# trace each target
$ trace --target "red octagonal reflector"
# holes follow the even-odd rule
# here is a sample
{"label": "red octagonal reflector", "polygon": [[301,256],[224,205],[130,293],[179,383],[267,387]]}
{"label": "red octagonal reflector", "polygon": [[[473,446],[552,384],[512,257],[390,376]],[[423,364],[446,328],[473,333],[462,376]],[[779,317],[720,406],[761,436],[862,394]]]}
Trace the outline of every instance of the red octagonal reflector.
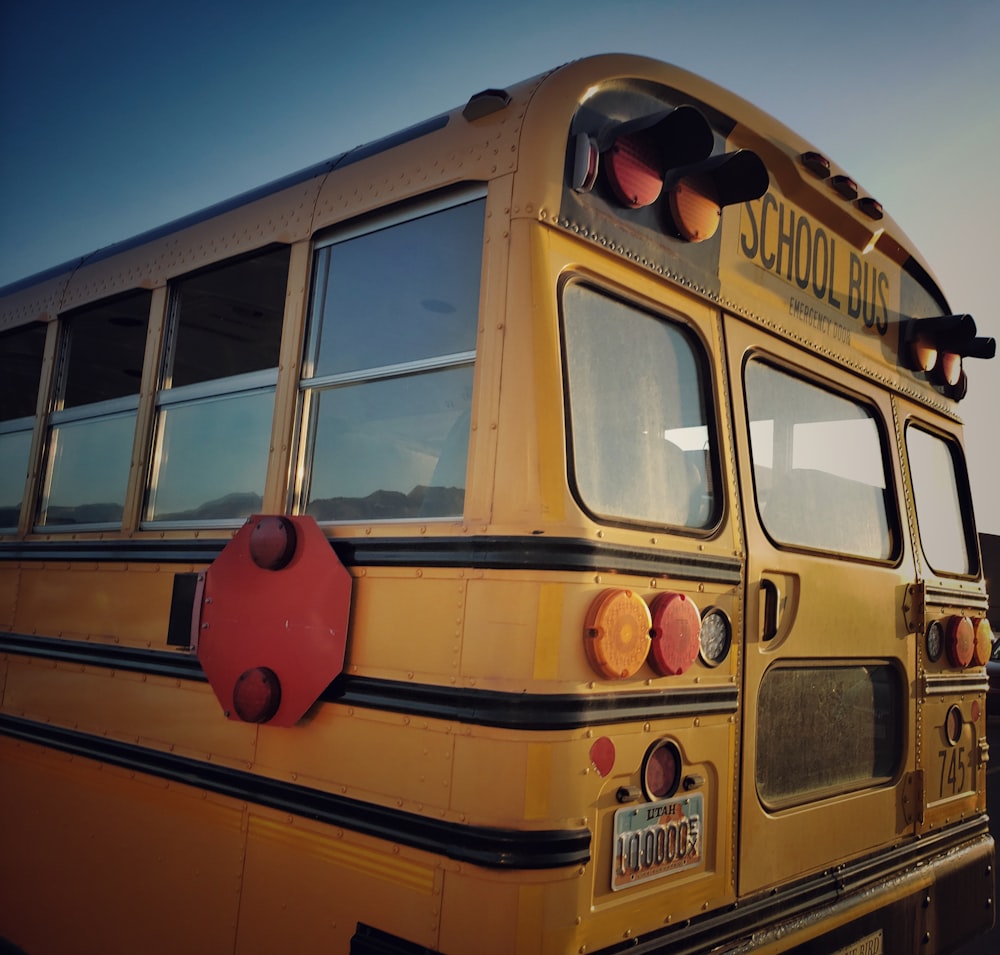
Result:
{"label": "red octagonal reflector", "polygon": [[228,719],[294,726],[343,668],[350,611],[351,577],[335,554],[328,539],[311,517],[254,516],[249,519],[206,571],[194,641],[200,663]]}

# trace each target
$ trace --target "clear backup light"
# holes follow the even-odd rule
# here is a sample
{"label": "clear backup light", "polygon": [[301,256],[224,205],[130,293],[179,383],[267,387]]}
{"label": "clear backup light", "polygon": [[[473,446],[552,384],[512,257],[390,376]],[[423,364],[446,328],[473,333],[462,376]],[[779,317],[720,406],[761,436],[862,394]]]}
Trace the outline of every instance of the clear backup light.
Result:
{"label": "clear backup light", "polygon": [[728,616],[721,610],[717,608],[709,608],[702,617],[700,633],[700,654],[704,663],[711,667],[716,667],[724,661],[730,652],[732,641],[732,627]]}
{"label": "clear backup light", "polygon": [[925,639],[926,650],[928,658],[931,662],[937,662],[941,657],[944,647],[944,635],[942,626],[940,622],[936,620],[931,622],[927,628]]}

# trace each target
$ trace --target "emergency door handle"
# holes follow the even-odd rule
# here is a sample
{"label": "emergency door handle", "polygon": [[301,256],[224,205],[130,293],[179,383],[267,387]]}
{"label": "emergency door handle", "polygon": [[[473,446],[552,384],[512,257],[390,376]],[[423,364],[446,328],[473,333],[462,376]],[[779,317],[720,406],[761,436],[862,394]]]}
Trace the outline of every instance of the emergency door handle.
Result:
{"label": "emergency door handle", "polygon": [[777,635],[778,627],[778,612],[779,594],[777,584],[771,579],[762,579],[760,584],[763,601],[763,626],[762,639],[766,642],[771,640]]}

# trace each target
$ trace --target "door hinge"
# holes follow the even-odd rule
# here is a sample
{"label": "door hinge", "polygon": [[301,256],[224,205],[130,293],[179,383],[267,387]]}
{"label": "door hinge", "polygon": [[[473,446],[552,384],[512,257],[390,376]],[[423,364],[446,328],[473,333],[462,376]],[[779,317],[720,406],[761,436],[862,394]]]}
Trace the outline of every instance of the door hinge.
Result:
{"label": "door hinge", "polygon": [[923,823],[924,817],[924,773],[921,769],[911,773],[906,774],[902,792],[902,805],[904,818],[907,824]]}

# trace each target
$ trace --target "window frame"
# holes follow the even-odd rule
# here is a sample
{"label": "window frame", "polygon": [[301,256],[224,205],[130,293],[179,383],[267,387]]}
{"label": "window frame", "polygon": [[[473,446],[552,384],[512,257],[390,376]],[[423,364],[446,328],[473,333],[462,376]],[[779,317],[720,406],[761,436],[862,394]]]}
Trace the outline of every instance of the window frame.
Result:
{"label": "window frame", "polygon": [[[260,466],[259,496],[263,503],[274,418],[274,411],[281,358],[281,345],[287,322],[288,285],[291,272],[291,244],[272,243],[249,252],[214,262],[207,266],[173,278],[168,284],[168,304],[155,393],[153,397],[148,465],[145,477],[139,526],[143,530],[160,530],[240,527],[250,514],[236,517],[182,518],[158,518],[155,514],[163,470],[164,419],[171,410],[269,393],[271,397],[271,412],[264,435],[255,434],[265,448]],[[185,284],[211,273],[217,273],[281,251],[285,254],[284,283],[275,303],[279,311],[279,326],[272,366],[225,376],[206,378],[182,385],[173,385],[174,370],[184,297]]]}
{"label": "window frame", "polygon": [[[339,388],[416,378],[423,375],[467,368],[472,372],[471,388],[475,389],[475,368],[479,345],[479,326],[484,284],[488,193],[485,183],[468,183],[458,188],[416,198],[339,225],[315,239],[310,250],[311,279],[306,306],[306,322],[299,379],[297,383],[298,409],[296,420],[294,479],[290,488],[290,504],[297,513],[308,513],[318,434],[317,419],[321,397]],[[475,315],[472,320],[474,348],[343,371],[315,374],[321,355],[321,339],[324,322],[323,312],[328,293],[329,268],[317,268],[323,250],[399,226],[418,221],[472,203],[483,203],[483,230],[480,234],[480,251]],[[465,505],[456,513],[409,516],[317,517],[317,523],[326,526],[365,524],[419,523],[462,520]],[[469,446],[467,442],[465,467],[466,479],[463,495],[468,492]]]}
{"label": "window frame", "polygon": [[[32,401],[24,403],[32,409],[29,414],[0,419],[0,444],[5,436],[19,435],[27,437],[27,453],[18,459],[18,464],[23,464],[21,475],[21,492],[13,523],[0,523],[0,537],[17,533],[26,506],[30,501],[29,478],[33,462],[32,458],[39,416],[37,412],[44,374],[46,346],[49,330],[45,323],[31,322],[0,332],[0,342],[8,337],[14,338],[23,334],[36,336],[36,341],[40,346],[37,355],[29,355],[37,364]],[[15,381],[19,377],[15,371]],[[26,406],[18,409],[26,411]],[[16,488],[16,476],[13,483]]]}
{"label": "window frame", "polygon": [[[33,520],[34,530],[39,533],[71,533],[120,529],[125,521],[141,395],[141,373],[148,359],[150,326],[152,320],[153,294],[151,289],[135,288],[101,299],[67,311],[58,316],[56,367],[44,430],[42,466]],[[51,499],[58,452],[58,433],[67,426],[107,423],[117,419],[131,419],[130,436],[127,447],[121,449],[123,470],[119,478],[122,510],[117,519],[103,521],[49,522],[49,510],[60,505]],[[140,374],[132,393],[101,400],[65,405],[73,359],[73,339],[79,332],[79,321],[130,299],[138,304],[145,303],[145,312],[142,320]]]}
{"label": "window frame", "polygon": [[[605,526],[647,530],[657,530],[700,539],[708,539],[718,534],[725,523],[729,506],[721,440],[722,431],[717,393],[716,368],[712,353],[699,326],[679,312],[659,302],[642,299],[617,286],[589,274],[575,272],[561,276],[558,289],[558,312],[568,481],[570,490],[578,506],[592,520]],[[651,320],[669,325],[687,342],[696,362],[701,393],[704,403],[708,444],[706,483],[714,490],[711,511],[704,525],[670,524],[653,520],[602,514],[587,501],[578,481],[574,440],[572,398],[567,345],[565,295],[570,286],[579,286],[643,315]]]}
{"label": "window frame", "polygon": [[[893,452],[895,448],[894,432],[888,428],[881,408],[871,397],[831,379],[810,373],[801,367],[782,360],[767,352],[754,350],[746,356],[742,365],[740,384],[743,394],[744,412],[754,509],[759,526],[774,547],[781,551],[809,554],[883,566],[896,566],[902,558],[904,548]],[[747,388],[747,370],[755,364],[866,411],[879,439],[880,461],[885,484],[882,490],[889,548],[886,557],[867,555],[840,549],[780,539],[768,524],[762,512],[761,494],[753,449],[751,403]]]}
{"label": "window frame", "polygon": [[[906,421],[903,431],[903,452],[906,456],[906,463],[913,499],[913,507],[917,538],[915,542],[926,566],[938,577],[969,580],[978,579],[981,573],[981,560],[972,494],[966,457],[961,443],[953,433],[935,427],[923,418],[912,417]],[[962,538],[965,548],[969,566],[966,571],[942,570],[934,566],[925,550],[925,540],[920,518],[921,511],[909,442],[910,429],[915,429],[930,438],[939,440],[948,450],[953,470],[955,491],[962,523]]]}

